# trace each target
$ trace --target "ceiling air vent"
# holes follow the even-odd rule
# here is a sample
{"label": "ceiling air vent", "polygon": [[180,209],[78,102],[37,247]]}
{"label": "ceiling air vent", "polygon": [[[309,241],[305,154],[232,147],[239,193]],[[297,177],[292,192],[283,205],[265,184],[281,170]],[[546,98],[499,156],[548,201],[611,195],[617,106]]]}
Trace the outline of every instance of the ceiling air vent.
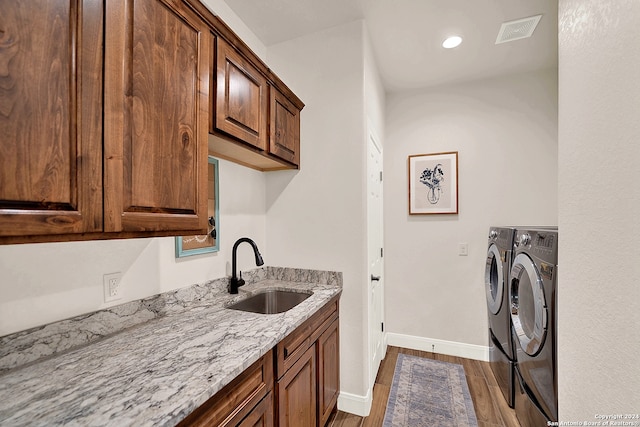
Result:
{"label": "ceiling air vent", "polygon": [[531,37],[542,16],[543,15],[539,15],[503,23],[498,34],[495,44],[499,44],[520,39]]}

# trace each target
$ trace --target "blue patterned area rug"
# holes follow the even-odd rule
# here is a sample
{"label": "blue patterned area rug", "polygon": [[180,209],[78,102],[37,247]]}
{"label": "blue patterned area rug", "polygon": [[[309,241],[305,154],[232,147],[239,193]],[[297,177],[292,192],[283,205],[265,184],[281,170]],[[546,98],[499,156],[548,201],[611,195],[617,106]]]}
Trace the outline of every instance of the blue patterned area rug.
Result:
{"label": "blue patterned area rug", "polygon": [[386,410],[383,427],[477,427],[477,420],[462,365],[407,355],[400,353],[398,357]]}

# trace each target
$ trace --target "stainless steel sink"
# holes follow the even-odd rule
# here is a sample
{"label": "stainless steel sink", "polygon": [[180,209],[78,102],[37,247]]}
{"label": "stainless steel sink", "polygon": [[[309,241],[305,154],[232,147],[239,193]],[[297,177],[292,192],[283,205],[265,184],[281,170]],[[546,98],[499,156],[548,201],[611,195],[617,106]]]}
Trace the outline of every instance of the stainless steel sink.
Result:
{"label": "stainless steel sink", "polygon": [[281,290],[269,289],[253,295],[250,297],[228,306],[226,308],[237,310],[265,314],[275,314],[284,312],[296,306],[311,296],[313,293],[305,293]]}

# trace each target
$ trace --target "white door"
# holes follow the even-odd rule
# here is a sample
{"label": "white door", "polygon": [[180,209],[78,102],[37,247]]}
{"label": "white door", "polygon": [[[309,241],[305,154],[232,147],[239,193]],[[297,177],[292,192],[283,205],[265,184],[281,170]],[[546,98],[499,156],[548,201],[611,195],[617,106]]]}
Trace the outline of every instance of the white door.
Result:
{"label": "white door", "polygon": [[367,182],[368,240],[369,279],[368,300],[369,326],[370,385],[373,386],[378,369],[385,352],[383,336],[383,325],[384,317],[383,306],[384,292],[383,269],[383,202],[382,179],[382,154],[381,149],[374,136],[369,131],[368,146],[368,160],[367,164],[368,178]]}

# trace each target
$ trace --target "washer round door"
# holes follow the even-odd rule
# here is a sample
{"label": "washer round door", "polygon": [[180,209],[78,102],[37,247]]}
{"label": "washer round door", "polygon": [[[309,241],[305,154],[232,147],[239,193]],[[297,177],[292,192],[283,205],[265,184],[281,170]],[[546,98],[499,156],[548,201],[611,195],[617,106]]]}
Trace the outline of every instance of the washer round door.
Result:
{"label": "washer round door", "polygon": [[504,288],[504,272],[499,250],[495,244],[491,244],[488,250],[486,263],[485,276],[485,286],[487,302],[490,312],[494,315],[498,313],[502,305]]}
{"label": "washer round door", "polygon": [[532,259],[524,253],[520,253],[515,258],[511,269],[510,280],[511,284],[510,291],[511,315],[513,327],[522,348],[528,355],[534,356],[541,350],[546,336],[547,324],[547,306],[544,292],[543,281]]}

